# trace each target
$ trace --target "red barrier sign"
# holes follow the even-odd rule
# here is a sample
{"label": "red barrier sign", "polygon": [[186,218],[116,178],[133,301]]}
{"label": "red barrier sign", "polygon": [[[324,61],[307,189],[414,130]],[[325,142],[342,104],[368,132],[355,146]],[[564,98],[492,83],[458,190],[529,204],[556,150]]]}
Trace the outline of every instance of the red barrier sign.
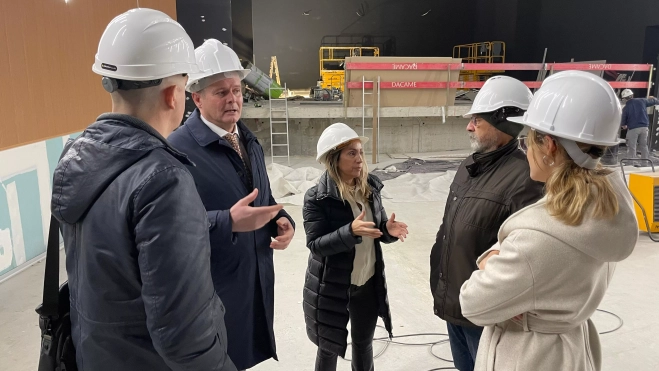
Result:
{"label": "red barrier sign", "polygon": [[[445,89],[448,87],[458,89],[480,89],[484,84],[484,82],[407,82],[380,82],[380,89]],[[615,89],[627,88],[634,89],[647,89],[649,85],[648,82],[631,82],[617,81],[608,83]],[[362,82],[347,82],[347,89],[362,89]],[[531,81],[529,82],[523,82],[528,88],[540,88],[543,82]],[[373,82],[366,82],[363,87],[370,90],[373,89]]]}
{"label": "red barrier sign", "polygon": [[346,64],[346,70],[418,70],[455,71],[488,71],[535,70],[558,71],[573,70],[596,71],[651,71],[652,64],[607,64],[585,63],[548,63],[544,64],[538,63],[372,63],[352,62]]}

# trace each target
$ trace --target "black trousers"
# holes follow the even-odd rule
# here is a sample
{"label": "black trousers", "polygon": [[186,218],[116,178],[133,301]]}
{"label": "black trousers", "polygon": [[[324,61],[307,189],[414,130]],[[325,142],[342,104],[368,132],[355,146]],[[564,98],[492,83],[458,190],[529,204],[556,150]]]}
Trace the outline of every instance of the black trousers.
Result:
{"label": "black trousers", "polygon": [[[352,348],[352,371],[374,371],[373,360],[373,351],[372,344],[378,317],[378,304],[374,278],[372,277],[362,286],[356,286],[352,285],[350,289],[350,297],[349,310],[351,326]],[[336,371],[338,355],[319,348],[317,352],[315,371]]]}

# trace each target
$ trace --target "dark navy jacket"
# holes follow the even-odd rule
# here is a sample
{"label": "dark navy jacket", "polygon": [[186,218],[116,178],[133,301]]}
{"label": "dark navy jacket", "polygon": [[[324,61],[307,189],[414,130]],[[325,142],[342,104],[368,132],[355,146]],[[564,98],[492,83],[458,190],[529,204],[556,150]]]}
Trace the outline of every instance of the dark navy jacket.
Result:
{"label": "dark navy jacket", "polygon": [[[277,359],[273,325],[274,299],[274,277],[273,252],[270,246],[271,238],[277,236],[276,220],[283,216],[294,222],[283,209],[269,224],[257,231],[245,233],[232,233],[229,210],[237,201],[251,193],[247,172],[238,154],[225,139],[218,136],[201,120],[199,111],[195,110],[181,127],[169,136],[168,140],[176,149],[186,154],[197,166],[189,168],[195,180],[198,191],[205,206],[211,223],[211,271],[216,292],[226,307],[225,321],[227,326],[229,355],[239,369],[246,369],[272,357]],[[253,185],[259,192],[253,206],[267,206],[276,204],[272,196],[262,147],[253,133],[239,120],[238,125],[240,138],[250,158]]]}
{"label": "dark navy jacket", "polygon": [[649,126],[649,120],[647,112],[647,108],[655,105],[659,105],[659,100],[655,98],[645,99],[647,98],[635,98],[628,101],[623,108],[622,115],[621,126],[627,126],[627,130],[630,130]]}
{"label": "dark navy jacket", "polygon": [[227,337],[223,319],[225,309],[215,293],[210,272],[210,247],[207,216],[191,175],[183,164],[192,165],[185,155],[173,149],[161,135],[144,122],[127,115],[103,114],[72,143],[68,144],[54,172],[52,206],[53,215],[60,221],[66,255],[66,266],[69,282],[72,335],[78,369],[82,371],[205,370],[235,371],[236,367],[227,356]]}

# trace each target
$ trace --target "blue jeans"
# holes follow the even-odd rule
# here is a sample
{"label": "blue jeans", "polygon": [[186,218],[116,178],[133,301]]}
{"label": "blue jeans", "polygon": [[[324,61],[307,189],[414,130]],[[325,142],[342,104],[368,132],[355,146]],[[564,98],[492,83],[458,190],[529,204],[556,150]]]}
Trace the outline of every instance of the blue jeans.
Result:
{"label": "blue jeans", "polygon": [[460,371],[473,371],[474,369],[477,352],[480,339],[483,329],[482,327],[466,327],[452,324],[447,322],[450,345],[453,358],[454,366]]}

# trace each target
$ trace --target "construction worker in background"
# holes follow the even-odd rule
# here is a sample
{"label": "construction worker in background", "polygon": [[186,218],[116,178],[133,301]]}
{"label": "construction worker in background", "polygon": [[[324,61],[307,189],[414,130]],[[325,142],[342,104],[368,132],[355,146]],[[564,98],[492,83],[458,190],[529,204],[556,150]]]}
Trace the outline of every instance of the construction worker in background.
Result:
{"label": "construction worker in background", "polygon": [[529,106],[533,93],[521,82],[508,76],[494,76],[486,82],[475,98],[472,108],[464,117],[470,118],[467,128],[474,154],[462,162],[451,185],[443,219],[430,255],[430,286],[434,299],[434,313],[447,322],[448,333],[455,367],[461,371],[473,370],[482,329],[471,322],[462,315],[459,299],[460,287],[478,269],[476,258],[496,243],[499,228],[506,218],[524,207],[537,201],[542,195],[543,184],[529,179],[529,165],[525,155],[519,148],[518,136],[523,129],[523,125],[511,122],[508,118],[522,116]]}
{"label": "construction worker in background", "polygon": [[[103,86],[112,98],[112,113],[103,114],[74,141],[68,144],[54,172],[52,211],[61,224],[70,292],[70,319],[78,369],[94,371],[191,370],[212,370],[235,371],[236,367],[227,355],[227,337],[223,315],[225,310],[213,287],[207,214],[195,186],[194,179],[184,165],[191,165],[190,159],[169,145],[165,138],[179,125],[184,113],[187,75],[198,71],[191,39],[178,23],[160,11],[140,7],[121,14],[110,22],[100,40],[93,71],[102,76]],[[250,225],[271,217],[245,205],[240,206],[242,213],[255,213]]]}
{"label": "construction worker in background", "polygon": [[[649,159],[648,135],[649,133],[649,120],[647,112],[647,108],[655,105],[659,105],[659,100],[653,97],[645,98],[633,98],[633,92],[629,89],[625,89],[621,94],[622,101],[624,105],[622,113],[621,125],[622,129],[627,129],[626,139],[627,153],[627,158],[632,159],[637,159],[637,145],[640,147],[642,159]],[[642,166],[638,163],[634,163],[634,166]]]}
{"label": "construction worker in background", "polygon": [[[210,220],[211,269],[215,290],[225,304],[229,356],[240,370],[246,369],[271,358],[277,359],[273,327],[274,315],[274,275],[273,250],[285,250],[293,238],[295,225],[292,219],[272,197],[263,150],[256,137],[240,120],[243,102],[241,82],[250,71],[243,69],[235,52],[216,39],[208,39],[194,51],[202,73],[191,75],[187,86],[197,107],[184,124],[168,138],[174,147],[187,154],[196,165],[189,167]],[[240,217],[240,203],[244,197],[260,209],[268,209],[273,211],[268,222],[238,229],[236,223]]]}
{"label": "construction worker in background", "polygon": [[605,169],[599,163],[606,147],[617,145],[621,109],[614,90],[606,81],[585,71],[568,71],[555,74],[548,78],[537,92],[526,115],[510,119],[530,127],[526,146],[531,178],[546,183],[545,196],[541,200],[511,216],[500,227],[498,242],[478,258],[479,268],[461,288],[460,299],[463,315],[474,323],[485,326],[476,363],[476,371],[522,370],[545,371],[567,370],[576,371],[598,371],[602,369],[602,351],[597,330],[590,319],[602,301],[613,276],[616,264],[631,255],[638,239],[638,230],[632,198],[619,172]]}

